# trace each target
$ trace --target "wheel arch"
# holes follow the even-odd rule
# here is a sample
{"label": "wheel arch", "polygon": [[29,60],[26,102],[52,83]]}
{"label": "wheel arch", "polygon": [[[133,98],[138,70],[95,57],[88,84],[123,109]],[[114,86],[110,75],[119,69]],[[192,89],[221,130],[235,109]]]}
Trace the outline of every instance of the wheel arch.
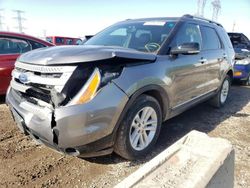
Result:
{"label": "wheel arch", "polygon": [[229,69],[226,75],[228,75],[230,77],[231,83],[233,80],[233,70],[230,69],[230,71]]}
{"label": "wheel arch", "polygon": [[142,95],[148,95],[155,98],[158,101],[162,111],[162,121],[164,121],[168,115],[169,113],[169,98],[167,93],[161,86],[155,85],[150,85],[143,87],[138,90],[130,96],[129,95],[129,99],[122,112],[116,124],[112,134],[113,134],[113,141],[115,141],[117,136],[117,132],[121,123],[127,112],[137,98]]}

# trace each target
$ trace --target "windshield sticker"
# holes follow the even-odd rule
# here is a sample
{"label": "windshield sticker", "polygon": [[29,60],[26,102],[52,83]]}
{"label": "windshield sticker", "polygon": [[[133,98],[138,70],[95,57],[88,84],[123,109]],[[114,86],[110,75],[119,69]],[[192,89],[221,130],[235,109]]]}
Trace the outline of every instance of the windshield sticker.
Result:
{"label": "windshield sticker", "polygon": [[172,28],[174,25],[174,23],[168,23],[168,27]]}
{"label": "windshield sticker", "polygon": [[163,26],[167,23],[163,21],[147,21],[149,22],[146,22],[142,25],[148,26],[146,25],[153,26]]}

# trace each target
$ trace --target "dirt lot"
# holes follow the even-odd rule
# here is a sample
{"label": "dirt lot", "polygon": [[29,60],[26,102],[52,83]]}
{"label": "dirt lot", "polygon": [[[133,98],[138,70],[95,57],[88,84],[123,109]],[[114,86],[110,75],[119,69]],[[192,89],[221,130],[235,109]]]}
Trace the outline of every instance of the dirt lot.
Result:
{"label": "dirt lot", "polygon": [[231,141],[235,149],[236,153],[235,180],[235,187],[250,187],[250,135],[250,87],[234,86],[228,102],[223,109],[214,109],[205,103],[200,105],[165,123],[158,142],[152,154],[143,161],[129,162],[114,154],[109,156],[89,159],[80,159],[75,157],[65,156],[35,143],[30,139],[19,132],[11,118],[3,97],[1,97],[0,101],[0,187],[15,187],[19,186],[28,187],[112,187],[120,181],[126,176],[135,171],[138,167],[163,150],[178,139],[193,129],[205,132],[212,136],[217,136],[225,138]]}

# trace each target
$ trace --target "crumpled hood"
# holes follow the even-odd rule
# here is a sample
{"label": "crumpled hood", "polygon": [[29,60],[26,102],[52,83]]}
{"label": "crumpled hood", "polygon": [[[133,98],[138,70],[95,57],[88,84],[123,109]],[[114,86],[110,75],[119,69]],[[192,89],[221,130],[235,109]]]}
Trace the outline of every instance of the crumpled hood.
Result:
{"label": "crumpled hood", "polygon": [[80,46],[58,46],[38,49],[23,54],[19,57],[18,61],[31,64],[42,65],[47,65],[70,64],[74,63],[95,62],[100,62],[104,60],[115,59],[119,59],[121,62],[126,60],[130,62],[145,61],[155,61],[156,55],[154,54],[141,52],[131,49],[117,47],[97,46],[85,45]]}

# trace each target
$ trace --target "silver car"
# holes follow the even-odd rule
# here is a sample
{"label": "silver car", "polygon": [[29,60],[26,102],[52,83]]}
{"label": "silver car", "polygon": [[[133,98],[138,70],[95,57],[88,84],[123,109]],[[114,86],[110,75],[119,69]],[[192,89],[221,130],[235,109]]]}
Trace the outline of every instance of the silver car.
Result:
{"label": "silver car", "polygon": [[219,107],[224,105],[227,99],[233,74],[232,68],[234,53],[229,37],[221,25],[212,21],[194,17],[189,15],[185,15],[179,18],[155,18],[131,20],[120,22],[95,35],[82,46],[61,46],[35,50],[21,55],[16,62],[12,75],[12,80],[5,99],[19,128],[26,134],[50,147],[67,154],[82,157],[87,157],[110,154],[114,151],[122,157],[131,160],[144,156],[150,152],[160,133],[162,122],[167,120],[177,115],[196,104],[209,99],[214,106]]}

